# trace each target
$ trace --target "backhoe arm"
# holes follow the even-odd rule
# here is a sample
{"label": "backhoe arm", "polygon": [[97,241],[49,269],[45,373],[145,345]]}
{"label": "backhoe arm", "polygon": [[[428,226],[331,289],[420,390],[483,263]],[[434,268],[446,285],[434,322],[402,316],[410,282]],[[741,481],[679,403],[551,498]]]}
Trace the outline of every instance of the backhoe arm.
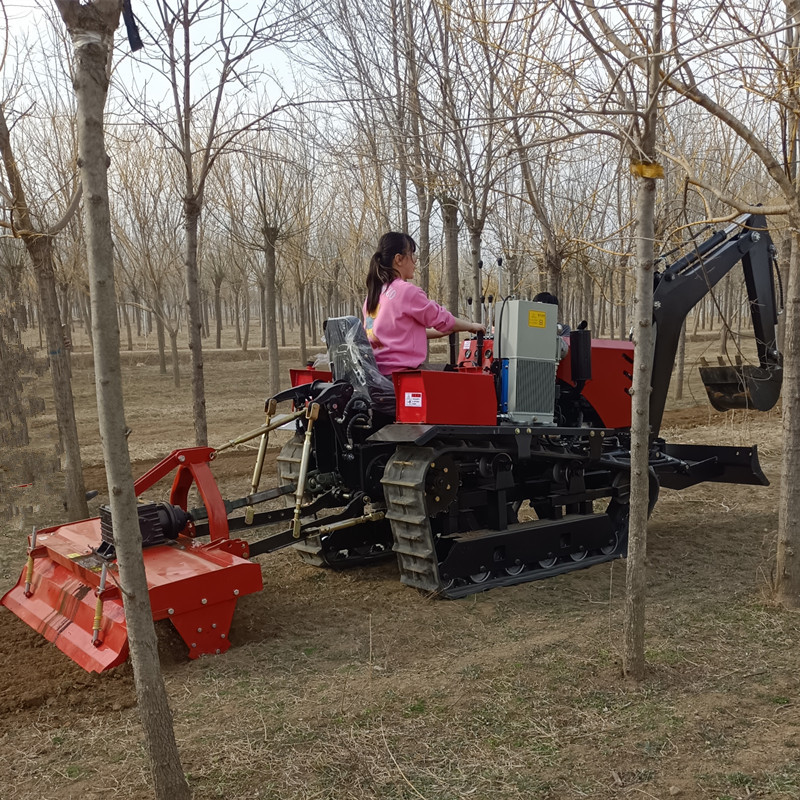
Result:
{"label": "backhoe arm", "polygon": [[782,358],[777,348],[776,329],[778,316],[773,269],[775,250],[763,215],[742,215],[724,229],[716,233],[692,252],[682,257],[656,276],[653,317],[655,338],[650,406],[650,423],[654,436],[659,432],[682,328],[688,314],[738,262],[742,261],[759,361],[759,365],[708,367],[700,368],[712,403],[719,410],[746,406],[766,411],[777,403],[782,381]]}

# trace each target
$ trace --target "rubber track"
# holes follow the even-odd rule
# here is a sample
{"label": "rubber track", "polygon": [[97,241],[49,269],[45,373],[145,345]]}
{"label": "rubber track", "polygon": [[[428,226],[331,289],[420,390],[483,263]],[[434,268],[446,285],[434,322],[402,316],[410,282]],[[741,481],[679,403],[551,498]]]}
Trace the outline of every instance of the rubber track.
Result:
{"label": "rubber track", "polygon": [[387,464],[382,481],[387,507],[387,517],[391,522],[394,544],[393,549],[397,553],[402,583],[430,592],[439,592],[441,588],[437,559],[425,501],[425,477],[434,453],[433,448],[399,446]]}
{"label": "rubber track", "polygon": [[517,575],[497,574],[482,582],[442,585],[438,567],[438,559],[425,500],[425,475],[436,457],[447,451],[436,451],[431,448],[400,446],[388,463],[382,480],[387,506],[387,517],[391,522],[394,541],[393,549],[397,553],[402,582],[410,586],[451,599],[459,598],[501,586],[509,586],[555,576],[619,558],[624,554],[618,549],[609,554],[598,553],[577,561],[565,558],[549,568],[539,567],[528,569]]}

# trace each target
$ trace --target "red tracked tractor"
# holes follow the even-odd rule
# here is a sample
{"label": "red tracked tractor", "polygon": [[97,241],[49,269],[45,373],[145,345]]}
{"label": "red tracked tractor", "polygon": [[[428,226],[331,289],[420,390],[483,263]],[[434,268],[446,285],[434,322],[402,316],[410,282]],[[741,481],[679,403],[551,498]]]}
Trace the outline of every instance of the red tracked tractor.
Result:
{"label": "red tracked tractor", "polygon": [[[140,524],[154,619],[171,619],[193,656],[227,650],[230,624],[238,597],[261,589],[261,570],[250,558],[293,544],[307,563],[338,568],[396,555],[403,583],[444,597],[457,598],[482,590],[550,577],[624,556],[627,546],[630,457],[630,394],[633,360],[632,343],[592,339],[589,330],[572,331],[568,343],[559,333],[555,306],[508,298],[499,308],[493,337],[468,340],[459,362],[453,355],[447,369],[395,373],[393,385],[376,371],[372,353],[358,319],[328,319],[325,330],[332,373],[293,371],[292,387],[267,400],[266,424],[214,451],[206,448],[179,449],[136,482],[137,495],[144,495],[160,479],[175,472],[169,502],[141,505]],[[744,215],[656,275],[653,314],[656,336],[651,394],[650,501],[654,506],[661,486],[678,490],[704,481],[767,485],[755,448],[668,444],[659,433],[681,329],[688,312],[738,263],[742,264],[755,336],[754,364],[702,367],[701,374],[714,408],[771,409],[778,400],[782,378],[781,357],[776,345],[775,251],[762,216]],[[1,602],[86,669],[102,671],[127,658],[125,620],[114,557],[113,521],[105,508],[99,517],[35,532],[20,580]],[[261,437],[250,493],[236,500],[223,500],[208,464],[225,447]],[[297,432],[278,457],[279,487],[258,491],[269,432],[293,420]],[[190,487],[198,489],[201,506],[189,508]],[[292,403],[292,410],[278,414],[279,405]]]}

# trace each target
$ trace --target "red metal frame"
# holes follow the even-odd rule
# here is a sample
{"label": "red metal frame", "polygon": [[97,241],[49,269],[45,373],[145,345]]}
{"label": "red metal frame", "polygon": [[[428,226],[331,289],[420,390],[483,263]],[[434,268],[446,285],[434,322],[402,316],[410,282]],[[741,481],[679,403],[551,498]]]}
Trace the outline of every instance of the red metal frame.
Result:
{"label": "red metal frame", "polygon": [[[634,347],[633,342],[617,340],[593,339],[591,343],[592,371],[593,378],[587,381],[583,387],[582,394],[595,410],[606,428],[625,428],[631,426],[631,396],[629,392],[632,386]],[[560,363],[557,370],[557,379],[572,384],[570,357],[565,357]]]}
{"label": "red metal frame", "polygon": [[[173,452],[134,483],[137,497],[175,470],[169,501],[186,509],[188,493],[194,483],[208,512],[210,541],[200,545],[190,527],[173,542],[144,549],[143,554],[153,620],[169,619],[188,646],[190,658],[226,651],[230,647],[229,632],[237,599],[263,587],[260,565],[248,561],[248,542],[230,538],[224,502],[209,467],[214,451],[210,448],[190,448]],[[100,582],[100,559],[93,551],[101,542],[99,518],[43,529],[37,533],[37,546],[30,552],[34,560],[30,594],[25,595],[26,568],[18,581],[0,602],[86,670],[100,672],[126,661],[128,654],[127,629],[116,561],[111,564],[107,588],[102,592],[103,608],[98,644],[92,644],[93,621]]]}
{"label": "red metal frame", "polygon": [[495,425],[497,416],[497,401],[493,377],[487,373],[464,371],[456,372],[413,370],[392,373],[397,401],[396,412],[397,421],[401,423],[415,423],[461,425]]}

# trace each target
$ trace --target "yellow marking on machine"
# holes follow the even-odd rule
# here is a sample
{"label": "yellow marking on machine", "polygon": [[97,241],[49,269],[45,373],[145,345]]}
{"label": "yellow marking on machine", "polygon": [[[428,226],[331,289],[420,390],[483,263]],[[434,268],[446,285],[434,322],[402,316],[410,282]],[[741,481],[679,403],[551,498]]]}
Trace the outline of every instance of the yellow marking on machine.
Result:
{"label": "yellow marking on machine", "polygon": [[542,311],[529,310],[528,315],[528,326],[534,328],[546,328],[546,313]]}

